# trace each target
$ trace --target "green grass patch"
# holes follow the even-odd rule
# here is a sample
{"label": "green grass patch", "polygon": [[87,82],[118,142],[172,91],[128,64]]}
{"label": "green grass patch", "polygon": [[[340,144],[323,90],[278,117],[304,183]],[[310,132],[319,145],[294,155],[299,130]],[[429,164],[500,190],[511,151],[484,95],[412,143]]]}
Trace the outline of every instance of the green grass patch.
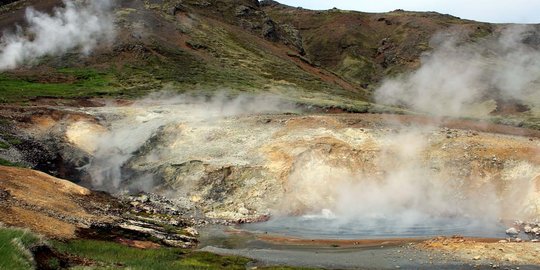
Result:
{"label": "green grass patch", "polygon": [[[10,145],[12,146],[16,146],[21,144],[23,143],[22,140],[13,135],[6,132],[0,132],[0,138],[4,141],[3,144],[4,144],[8,147],[4,149],[10,148],[9,147]],[[1,143],[0,141],[0,148],[2,148]]]}
{"label": "green grass patch", "polygon": [[8,141],[8,143],[12,145],[18,145],[22,144],[22,141],[20,139],[16,138],[10,138],[6,140]]}
{"label": "green grass patch", "polygon": [[[244,270],[252,260],[243,257],[235,256],[223,256],[207,252],[195,251],[177,248],[142,249],[138,249],[111,242],[91,240],[75,240],[67,242],[54,242],[53,246],[60,252],[87,258],[96,262],[96,266],[88,267],[76,267],[72,269],[152,269],[156,270],[167,269],[240,269]],[[307,269],[309,268],[300,268],[279,266],[277,267],[261,267],[258,269],[275,270],[284,270]]]}
{"label": "green grass patch", "polygon": [[26,230],[6,228],[0,228],[0,269],[20,270],[32,269],[33,267],[31,258],[31,254],[28,249],[31,246],[39,242],[40,238]]}
{"label": "green grass patch", "polygon": [[70,76],[73,80],[62,82],[45,82],[32,77],[21,77],[5,73],[0,75],[0,101],[5,102],[24,101],[36,97],[63,97],[70,98],[84,96],[96,96],[107,95],[116,91],[114,84],[115,76],[107,71],[99,71],[91,69],[71,69],[65,68],[58,70],[56,74],[51,74],[51,77],[58,76]]}
{"label": "green grass patch", "polygon": [[117,243],[91,240],[75,240],[68,242],[56,242],[54,245],[58,251],[75,255],[91,259],[99,262],[108,267],[114,267],[114,269],[245,269],[250,260],[245,258],[233,256],[220,256],[215,254],[204,252],[197,252],[176,248],[142,249],[131,248]]}
{"label": "green grass patch", "polygon": [[26,167],[26,166],[20,163],[16,163],[0,158],[0,165],[3,166],[19,167],[23,168]]}
{"label": "green grass patch", "polygon": [[0,149],[9,149],[10,147],[11,146],[7,143],[2,141],[0,141]]}
{"label": "green grass patch", "polygon": [[[175,269],[245,269],[252,260],[237,256],[223,256],[207,252],[202,252],[177,248],[139,249],[125,246],[117,243],[93,240],[73,240],[68,242],[54,241],[51,246],[57,251],[64,254],[69,254],[88,259],[94,262],[92,266],[77,266],[69,269],[129,269],[133,270],[142,269],[164,270]],[[41,238],[27,230],[11,228],[0,228],[0,269],[20,270],[35,268],[30,249],[33,246],[44,243]],[[276,267],[262,267],[258,269],[275,270],[309,269],[292,267],[278,266]],[[48,262],[50,267],[60,266],[60,260],[53,258]]]}
{"label": "green grass patch", "polygon": [[540,118],[531,117],[523,116],[508,116],[504,117],[500,116],[496,116],[489,119],[492,123],[511,126],[531,129],[538,130],[540,130]]}

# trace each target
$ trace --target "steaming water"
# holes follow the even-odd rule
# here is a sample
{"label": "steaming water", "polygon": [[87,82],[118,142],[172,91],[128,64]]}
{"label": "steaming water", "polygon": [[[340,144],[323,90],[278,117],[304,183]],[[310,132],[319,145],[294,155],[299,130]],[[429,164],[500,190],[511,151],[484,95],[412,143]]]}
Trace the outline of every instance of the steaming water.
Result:
{"label": "steaming water", "polygon": [[401,217],[391,218],[349,219],[343,219],[334,215],[326,209],[321,215],[308,215],[293,217],[277,217],[267,222],[261,223],[247,224],[242,226],[243,229],[257,233],[268,233],[277,235],[315,239],[341,239],[345,240],[356,239],[379,239],[402,238],[425,238],[437,236],[448,236],[457,235],[474,237],[501,238],[505,237],[503,224],[495,222],[481,222],[472,218],[460,217],[433,217],[412,223],[404,223]]}

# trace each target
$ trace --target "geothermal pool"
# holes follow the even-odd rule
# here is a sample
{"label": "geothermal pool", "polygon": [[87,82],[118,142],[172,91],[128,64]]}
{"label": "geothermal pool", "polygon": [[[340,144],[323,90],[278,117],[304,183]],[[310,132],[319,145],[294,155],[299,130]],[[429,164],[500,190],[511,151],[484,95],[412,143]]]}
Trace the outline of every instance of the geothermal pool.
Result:
{"label": "geothermal pool", "polygon": [[505,225],[496,221],[480,221],[472,218],[458,217],[434,218],[422,221],[407,222],[399,218],[353,219],[342,220],[338,217],[321,215],[305,215],[296,217],[280,217],[274,218],[266,222],[248,224],[240,226],[240,229],[257,234],[269,234],[290,237],[312,239],[329,239],[348,240],[365,239],[428,238],[438,236],[450,236],[457,235],[470,237],[493,238],[505,238]]}
{"label": "geothermal pool", "polygon": [[[322,214],[291,217],[278,217],[266,222],[241,225],[234,228],[219,226],[211,226],[202,229],[199,248],[204,251],[208,251],[224,255],[241,255],[257,260],[260,266],[280,264],[304,267],[316,267],[338,269],[357,269],[359,264],[368,269],[467,269],[471,267],[459,259],[443,254],[415,248],[415,243],[434,236],[451,236],[456,234],[478,238],[504,238],[504,228],[500,223],[484,224],[465,218],[442,218],[422,224],[405,224],[396,219],[363,220],[351,220],[345,222],[336,217]],[[493,269],[490,265],[482,265],[476,269]],[[520,266],[520,269],[537,269],[533,266]]]}

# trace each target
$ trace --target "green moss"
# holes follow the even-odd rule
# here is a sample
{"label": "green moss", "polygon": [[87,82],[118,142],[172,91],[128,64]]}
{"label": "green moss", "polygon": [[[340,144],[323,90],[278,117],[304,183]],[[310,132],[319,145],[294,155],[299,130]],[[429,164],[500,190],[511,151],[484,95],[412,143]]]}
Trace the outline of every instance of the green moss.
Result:
{"label": "green moss", "polygon": [[3,166],[20,167],[27,167],[22,164],[18,163],[16,163],[0,158],[0,165]]}
{"label": "green moss", "polygon": [[[245,269],[252,260],[242,257],[236,256],[223,256],[207,252],[203,252],[174,248],[144,249],[133,248],[115,243],[109,242],[90,240],[74,240],[67,242],[54,242],[53,246],[59,251],[65,253],[82,257],[96,261],[95,267],[87,268],[71,268],[74,269],[153,269],[159,270],[164,269]],[[259,269],[276,270],[284,269],[282,270],[306,269],[308,268],[280,267],[263,267]]]}
{"label": "green moss", "polygon": [[58,74],[68,75],[74,77],[75,81],[65,82],[41,82],[31,77],[21,77],[5,73],[0,75],[0,101],[4,102],[23,101],[36,97],[42,97],[46,96],[55,97],[64,97],[68,98],[72,97],[105,95],[116,92],[111,83],[115,78],[109,72],[100,72],[90,69],[58,69]]}
{"label": "green moss", "polygon": [[370,82],[375,74],[376,70],[372,62],[362,57],[358,58],[350,57],[352,56],[347,56],[342,62],[341,66],[337,72],[345,77],[350,80],[360,83]]}
{"label": "green moss", "polygon": [[[163,269],[244,269],[253,261],[247,258],[236,256],[223,256],[207,252],[202,252],[177,248],[140,249],[128,247],[117,243],[92,240],[74,240],[67,242],[54,241],[51,246],[60,253],[73,255],[90,260],[94,262],[92,266],[76,266],[69,269],[154,269],[158,270]],[[0,228],[0,269],[33,269],[31,254],[29,248],[43,241],[38,236],[26,230],[7,228]],[[280,267],[263,267],[259,269],[277,270],[281,269],[285,270],[304,269],[309,268]],[[47,262],[52,269],[56,269],[61,264],[55,257]]]}
{"label": "green moss", "polygon": [[[4,133],[0,133],[0,138],[1,138],[5,141],[4,145],[5,143],[8,149],[9,147],[9,145],[15,146],[19,145],[23,143],[21,139],[18,138],[11,134],[2,132]],[[3,148],[2,145],[2,142],[0,142],[0,148]],[[5,147],[4,149],[6,149]]]}
{"label": "green moss", "polygon": [[531,129],[540,130],[540,118],[534,117],[527,117],[529,118],[525,118],[521,124],[521,126],[527,128]]}
{"label": "green moss", "polygon": [[205,252],[192,252],[184,257],[178,265],[185,267],[201,267],[205,269],[246,269],[246,265],[252,260],[246,258],[234,256],[221,256],[216,254]]}
{"label": "green moss", "polygon": [[117,269],[225,269],[245,269],[247,263],[251,261],[245,258],[232,256],[220,256],[215,254],[204,252],[196,252],[175,248],[144,249],[138,249],[124,246],[116,243],[90,240],[75,240],[68,242],[57,242],[53,245],[61,252],[64,252],[98,261],[110,267],[114,266]]}
{"label": "green moss", "polygon": [[521,116],[517,115],[519,116],[503,116],[505,117],[499,116],[490,118],[490,121],[494,123],[499,124],[518,127],[537,130],[540,130],[540,118]]}
{"label": "green moss", "polygon": [[50,259],[49,259],[47,264],[50,269],[60,269],[60,261],[56,258],[52,258]]}
{"label": "green moss", "polygon": [[0,142],[0,149],[9,149],[10,147],[10,145],[5,142],[1,141]]}
{"label": "green moss", "polygon": [[10,138],[7,140],[9,144],[14,145],[18,145],[22,144],[22,141],[20,139],[16,138]]}

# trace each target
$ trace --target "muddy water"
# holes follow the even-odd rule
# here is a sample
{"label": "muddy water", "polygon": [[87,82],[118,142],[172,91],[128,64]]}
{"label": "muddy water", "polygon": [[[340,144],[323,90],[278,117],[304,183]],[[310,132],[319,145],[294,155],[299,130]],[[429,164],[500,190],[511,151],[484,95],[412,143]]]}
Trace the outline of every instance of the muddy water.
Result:
{"label": "muddy water", "polygon": [[505,237],[505,229],[504,225],[496,222],[482,222],[477,220],[457,217],[434,218],[420,222],[404,223],[402,219],[383,218],[370,220],[358,219],[347,219],[343,220],[338,217],[327,217],[319,215],[315,216],[283,217],[273,219],[267,222],[249,224],[242,226],[242,229],[258,233],[268,233],[286,236],[316,239],[341,239],[345,240],[356,239],[377,239],[400,238],[422,238],[440,236],[447,236],[458,235],[472,237],[501,238]]}
{"label": "muddy water", "polygon": [[[226,255],[240,255],[257,260],[259,265],[279,265],[332,268],[354,268],[360,265],[371,268],[386,268],[393,269],[397,266],[403,266],[411,261],[401,256],[401,247],[395,243],[390,244],[383,242],[372,243],[360,246],[350,247],[342,247],[338,244],[329,242],[309,244],[294,244],[265,240],[256,234],[225,227],[211,227],[201,231],[201,250]],[[418,263],[429,264],[429,257],[426,252],[425,256],[417,256],[428,259]],[[399,244],[408,244],[400,241]]]}
{"label": "muddy water", "polygon": [[[239,255],[257,260],[252,266],[279,265],[333,269],[482,269],[493,269],[493,265],[488,262],[466,262],[448,253],[435,252],[417,248],[415,244],[423,240],[413,238],[403,239],[355,240],[314,240],[294,238],[289,238],[277,235],[249,233],[236,228],[215,226],[204,228],[201,232],[200,250],[226,255]],[[499,265],[500,269],[540,269],[537,265]]]}

